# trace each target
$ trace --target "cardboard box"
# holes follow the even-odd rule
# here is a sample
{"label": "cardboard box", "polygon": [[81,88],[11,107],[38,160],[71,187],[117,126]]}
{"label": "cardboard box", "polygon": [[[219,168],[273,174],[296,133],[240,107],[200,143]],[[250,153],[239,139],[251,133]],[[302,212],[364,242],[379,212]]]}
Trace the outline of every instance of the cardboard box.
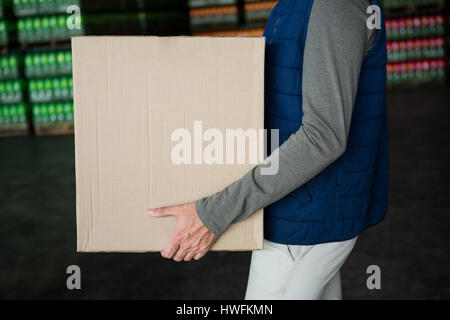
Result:
{"label": "cardboard box", "polygon": [[[217,192],[246,173],[254,165],[248,164],[185,164],[177,165],[172,161],[171,153],[175,143],[170,139],[175,129],[184,128],[193,132],[194,122],[201,121],[203,129],[216,128],[224,132],[228,129],[262,129],[264,100],[264,38],[152,37],[103,37],[72,37],[75,122],[75,133],[78,251],[89,252],[107,251],[134,252],[159,251],[165,248],[173,231],[173,217],[158,219],[146,216],[147,209],[187,203]],[[250,250],[263,248],[263,224],[262,210],[245,221],[231,226],[215,245],[213,250]]]}

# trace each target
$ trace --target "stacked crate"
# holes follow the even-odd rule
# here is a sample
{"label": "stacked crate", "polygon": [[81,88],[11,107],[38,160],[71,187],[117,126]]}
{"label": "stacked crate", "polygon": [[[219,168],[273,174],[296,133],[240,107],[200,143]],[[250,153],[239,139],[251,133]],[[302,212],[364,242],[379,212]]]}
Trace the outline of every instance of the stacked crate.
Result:
{"label": "stacked crate", "polygon": [[190,14],[190,26],[193,35],[198,35],[211,34],[215,32],[228,32],[237,29],[240,23],[239,15],[238,2],[237,0],[189,0]]}
{"label": "stacked crate", "polygon": [[33,122],[35,133],[39,135],[73,133],[73,92],[71,72],[71,52],[67,49],[46,49],[43,51],[29,51],[25,57],[25,75],[28,80],[28,97],[31,104],[33,117]]}
{"label": "stacked crate", "polygon": [[408,86],[425,83],[444,82],[446,78],[446,54],[445,41],[446,33],[444,13],[446,0],[384,0],[383,2],[386,19],[387,44],[388,56],[387,76],[388,86]]}
{"label": "stacked crate", "polygon": [[28,133],[29,111],[28,104],[26,103],[25,82],[21,79],[23,62],[22,55],[15,50],[11,49],[16,45],[15,29],[15,25],[12,14],[12,1],[4,0],[0,0],[0,46],[2,54],[0,57],[0,136],[23,135]]}
{"label": "stacked crate", "polygon": [[384,0],[383,3],[385,9],[407,9],[411,8],[414,10],[416,9],[415,6],[439,5],[440,5],[444,4],[446,0]]}
{"label": "stacked crate", "polygon": [[242,0],[190,0],[191,28],[193,35],[204,36],[262,36],[265,24],[271,11],[278,1]]}
{"label": "stacked crate", "polygon": [[448,82],[450,77],[447,75],[450,75],[450,1],[448,1],[445,11],[445,20],[446,30],[445,41],[446,57],[447,77],[447,82]]}
{"label": "stacked crate", "polygon": [[85,33],[89,35],[158,35],[162,36],[183,35],[189,35],[189,16],[187,0],[118,0],[114,1],[88,0],[79,0],[82,12],[85,13],[84,18]]}
{"label": "stacked crate", "polygon": [[277,3],[279,1],[269,1],[249,0],[245,0],[244,5],[245,19],[246,27],[259,30],[260,35],[262,35],[264,30],[265,25],[269,17],[270,13]]}
{"label": "stacked crate", "polygon": [[0,46],[2,49],[9,47],[9,45],[15,42],[15,23],[12,17],[12,0],[0,0]]}
{"label": "stacked crate", "polygon": [[[78,0],[48,0],[44,1],[32,0],[14,0],[14,12],[17,19],[17,38],[24,55],[24,74],[27,90],[27,98],[31,107],[33,128],[37,135],[60,134],[69,134],[73,132],[73,95],[71,73],[71,56],[69,42],[71,37],[84,34],[83,16],[79,15],[75,20],[69,20],[66,11],[69,5],[80,5]],[[71,22],[75,27],[68,26]]]}
{"label": "stacked crate", "polygon": [[[450,14],[444,12],[450,1],[442,0],[382,0],[386,19],[388,59],[387,73],[388,86],[404,85],[408,86],[428,82],[443,82],[446,77],[446,60],[449,61],[448,50],[450,43],[450,37],[446,35],[445,20],[450,20]],[[278,1],[244,0],[190,0],[192,35],[209,36],[261,36],[271,11]]]}
{"label": "stacked crate", "polygon": [[29,123],[29,108],[26,102],[26,88],[25,83],[20,77],[20,70],[22,62],[22,58],[20,54],[14,53],[0,56],[0,136],[19,135],[23,135],[28,133]]}
{"label": "stacked crate", "polygon": [[23,133],[27,133],[30,125],[37,135],[67,134],[73,132],[73,109],[72,64],[70,41],[72,36],[85,35],[189,35],[189,12],[186,0],[116,0],[112,1],[92,0],[0,0],[0,135],[2,129],[21,128]]}

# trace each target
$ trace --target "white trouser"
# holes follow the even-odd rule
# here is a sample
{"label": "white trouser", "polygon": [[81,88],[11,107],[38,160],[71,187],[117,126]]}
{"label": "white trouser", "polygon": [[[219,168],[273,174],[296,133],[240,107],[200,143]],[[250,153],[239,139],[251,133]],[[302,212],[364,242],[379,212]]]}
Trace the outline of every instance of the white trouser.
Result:
{"label": "white trouser", "polygon": [[342,299],[340,275],[339,271],[356,243],[357,237],[347,241],[327,243],[308,246],[284,245],[264,240],[264,250],[253,251],[245,300],[275,300],[279,299],[310,300],[326,299],[327,300]]}

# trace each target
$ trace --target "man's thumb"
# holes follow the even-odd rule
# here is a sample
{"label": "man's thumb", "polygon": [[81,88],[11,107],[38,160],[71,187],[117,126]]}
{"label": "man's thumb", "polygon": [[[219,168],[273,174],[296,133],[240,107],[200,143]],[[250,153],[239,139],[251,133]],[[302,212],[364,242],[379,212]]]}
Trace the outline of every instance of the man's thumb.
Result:
{"label": "man's thumb", "polygon": [[170,216],[172,215],[168,209],[169,208],[159,208],[155,209],[152,209],[147,211],[147,214],[151,217],[163,217]]}

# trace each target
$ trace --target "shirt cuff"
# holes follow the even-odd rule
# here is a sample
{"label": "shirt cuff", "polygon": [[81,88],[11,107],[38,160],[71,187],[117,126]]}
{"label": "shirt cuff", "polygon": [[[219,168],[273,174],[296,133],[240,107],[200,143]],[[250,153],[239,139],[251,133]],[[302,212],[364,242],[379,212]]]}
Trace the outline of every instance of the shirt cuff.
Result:
{"label": "shirt cuff", "polygon": [[207,228],[210,231],[219,237],[227,228],[229,226],[220,226],[215,223],[212,215],[208,209],[206,204],[207,198],[203,198],[203,199],[198,200],[195,202],[195,206],[198,217]]}

